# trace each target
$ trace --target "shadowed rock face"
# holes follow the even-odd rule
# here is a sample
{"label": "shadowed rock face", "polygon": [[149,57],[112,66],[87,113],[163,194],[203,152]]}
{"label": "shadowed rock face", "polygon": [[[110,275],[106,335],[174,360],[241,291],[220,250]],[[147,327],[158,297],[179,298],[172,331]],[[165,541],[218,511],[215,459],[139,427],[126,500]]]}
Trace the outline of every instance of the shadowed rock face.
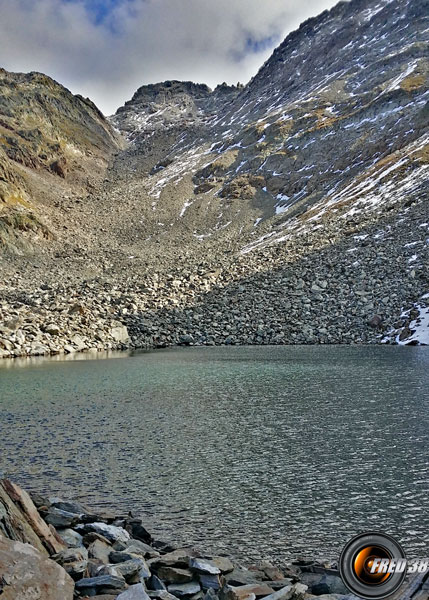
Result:
{"label": "shadowed rock face", "polygon": [[[16,253],[31,249],[33,257],[7,256],[3,293],[6,341],[0,341],[0,355],[7,356],[22,352],[38,353],[131,346],[163,346],[178,343],[348,343],[380,341],[386,329],[394,340],[414,321],[402,312],[417,303],[423,310],[428,302],[419,302],[429,290],[427,232],[429,157],[429,30],[427,0],[350,0],[310,20],[286,38],[247,86],[219,86],[213,91],[199,83],[171,81],[141,87],[123,107],[107,123],[94,106],[41,75],[3,75],[4,85],[0,122],[0,189],[12,189],[0,215],[0,240]],[[111,333],[126,324],[120,339]],[[20,89],[24,90],[22,101],[14,98]]]}

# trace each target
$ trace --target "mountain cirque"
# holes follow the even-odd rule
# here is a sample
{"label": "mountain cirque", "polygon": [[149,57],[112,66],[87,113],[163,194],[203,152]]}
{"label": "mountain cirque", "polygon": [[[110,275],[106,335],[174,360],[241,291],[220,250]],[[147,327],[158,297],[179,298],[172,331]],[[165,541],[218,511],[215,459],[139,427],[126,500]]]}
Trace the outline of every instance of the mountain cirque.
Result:
{"label": "mountain cirque", "polygon": [[282,43],[247,86],[219,86],[212,92],[207,86],[173,81],[143,87],[107,121],[90,101],[75,96],[45,76],[0,73],[0,243],[3,249],[3,281],[0,288],[0,354],[5,356],[120,347],[160,347],[176,344],[372,343],[378,342],[429,343],[427,311],[429,231],[428,0],[351,0],[308,21]]}

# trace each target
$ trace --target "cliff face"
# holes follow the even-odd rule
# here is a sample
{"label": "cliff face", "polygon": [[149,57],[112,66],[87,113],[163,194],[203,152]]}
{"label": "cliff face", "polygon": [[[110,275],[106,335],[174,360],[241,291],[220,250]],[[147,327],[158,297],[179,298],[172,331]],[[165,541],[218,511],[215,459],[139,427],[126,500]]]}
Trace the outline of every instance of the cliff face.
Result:
{"label": "cliff face", "polygon": [[[219,86],[213,91],[203,84],[173,81],[144,86],[107,122],[89,101],[76,97],[48,78],[38,74],[14,75],[2,72],[4,90],[0,107],[0,186],[3,196],[0,215],[0,240],[18,251],[31,238],[33,257],[9,257],[5,264],[4,301],[22,303],[22,319],[29,320],[43,285],[47,314],[37,314],[33,343],[38,347],[63,348],[111,347],[116,343],[109,332],[94,341],[94,330],[108,332],[126,323],[133,346],[162,346],[177,343],[303,343],[374,342],[384,339],[413,343],[427,338],[415,332],[426,323],[429,251],[428,237],[429,165],[429,13],[427,0],[350,0],[310,20],[288,36],[247,86]],[[88,308],[70,313],[58,329],[66,336],[62,342],[50,340],[51,314],[66,314],[69,298],[84,298]],[[11,323],[20,320],[7,310]]]}
{"label": "cliff face", "polygon": [[0,245],[10,249],[22,246],[25,239],[25,231],[51,238],[56,234],[49,220],[49,203],[61,200],[62,194],[84,194],[88,186],[95,186],[106,168],[109,157],[120,148],[120,137],[90,100],[72,94],[65,88],[46,76],[39,73],[22,74],[10,73],[0,69]]}

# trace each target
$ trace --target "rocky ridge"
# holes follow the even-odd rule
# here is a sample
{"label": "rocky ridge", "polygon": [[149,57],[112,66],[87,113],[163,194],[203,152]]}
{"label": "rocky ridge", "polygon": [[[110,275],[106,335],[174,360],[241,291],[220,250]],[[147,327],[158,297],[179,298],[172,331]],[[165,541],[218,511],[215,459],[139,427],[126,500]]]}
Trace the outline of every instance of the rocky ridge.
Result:
{"label": "rocky ridge", "polygon": [[247,87],[220,86],[213,92],[203,85],[176,81],[142,87],[110,121],[129,140],[126,150],[116,150],[103,179],[83,197],[72,194],[55,208],[54,240],[33,239],[34,255],[4,254],[4,278],[0,288],[0,355],[4,357],[118,348],[162,347],[174,344],[427,343],[428,241],[428,20],[425,0],[351,0],[306,22],[284,41]]}

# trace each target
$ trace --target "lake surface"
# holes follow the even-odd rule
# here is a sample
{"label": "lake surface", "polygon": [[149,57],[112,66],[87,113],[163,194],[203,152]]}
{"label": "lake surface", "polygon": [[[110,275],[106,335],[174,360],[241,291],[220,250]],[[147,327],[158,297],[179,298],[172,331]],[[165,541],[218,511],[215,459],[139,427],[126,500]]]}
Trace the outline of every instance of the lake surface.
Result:
{"label": "lake surface", "polygon": [[177,349],[117,356],[104,360],[72,360],[0,361],[0,470],[24,486],[45,493],[79,498],[92,506],[102,506],[139,512],[159,539],[190,544],[215,552],[226,552],[242,559],[283,558],[299,555],[336,558],[346,540],[364,530],[379,529],[398,537],[409,556],[427,556],[429,541],[429,348],[421,347],[247,347]]}

